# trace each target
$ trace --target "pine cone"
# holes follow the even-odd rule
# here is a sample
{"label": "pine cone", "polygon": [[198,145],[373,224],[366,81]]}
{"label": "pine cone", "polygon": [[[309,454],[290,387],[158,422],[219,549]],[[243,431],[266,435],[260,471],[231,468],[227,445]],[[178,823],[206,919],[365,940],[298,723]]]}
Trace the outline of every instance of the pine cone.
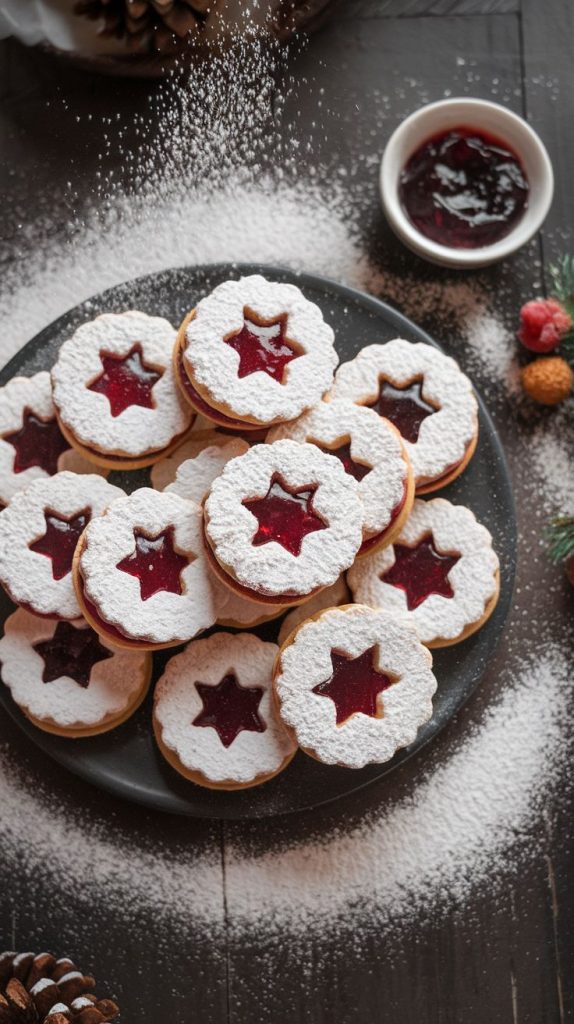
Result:
{"label": "pine cone", "polygon": [[23,953],[5,952],[0,955],[0,1024],[101,1024],[112,1020],[120,1013],[115,1003],[108,999],[99,1000],[91,992],[95,985],[94,977],[82,974],[68,957],[58,959],[47,953]]}
{"label": "pine cone", "polygon": [[125,40],[130,50],[134,52],[147,53],[155,51],[173,53],[199,28],[203,14],[209,5],[210,0],[75,0],[74,12],[93,21],[101,21],[99,35]]}

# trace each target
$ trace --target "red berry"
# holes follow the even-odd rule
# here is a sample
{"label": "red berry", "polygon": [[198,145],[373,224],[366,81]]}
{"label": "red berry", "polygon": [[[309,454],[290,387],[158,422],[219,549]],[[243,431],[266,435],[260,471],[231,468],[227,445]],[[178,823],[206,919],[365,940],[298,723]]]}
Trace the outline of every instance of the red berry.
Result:
{"label": "red berry", "polygon": [[527,302],[520,311],[521,326],[518,332],[518,339],[530,350],[541,353],[547,353],[556,348],[560,341],[572,329],[572,321],[567,311],[556,299],[540,299]]}

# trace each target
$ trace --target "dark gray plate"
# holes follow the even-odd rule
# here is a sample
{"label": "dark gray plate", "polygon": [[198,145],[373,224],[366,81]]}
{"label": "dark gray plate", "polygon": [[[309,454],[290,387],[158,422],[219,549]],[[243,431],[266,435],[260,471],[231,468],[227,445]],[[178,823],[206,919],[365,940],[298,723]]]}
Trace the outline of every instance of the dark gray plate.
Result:
{"label": "dark gray plate", "polygon": [[[185,781],[167,765],[154,746],[151,725],[151,694],[131,720],[110,734],[83,740],[66,740],[37,730],[15,706],[6,687],[0,685],[0,701],[29,737],[45,752],[77,775],[114,794],[162,810],[194,816],[230,818],[256,818],[310,808],[334,800],[382,777],[428,742],[439,731],[474,691],[500,638],[511,601],[516,555],[516,518],[508,469],[498,435],[480,397],[480,439],[477,452],[463,476],[441,493],[458,503],[468,504],[491,532],[502,563],[500,600],[489,622],[474,636],[456,646],[435,652],[434,663],[439,686],[432,720],[420,730],[414,743],[386,764],[355,771],[324,766],[300,753],[283,774],[265,785],[242,792],[214,792]],[[335,329],[340,360],[348,360],[366,344],[385,341],[399,335],[411,340],[436,344],[424,332],[385,304],[328,280],[273,268],[242,264],[200,266],[143,277],[110,290],[77,307],[45,329],[16,356],[0,374],[1,385],[17,374],[29,375],[53,365],[59,346],[79,324],[99,313],[134,308],[164,316],[176,325],[196,302],[222,280],[261,271],[267,278],[295,282],[310,300],[316,302]],[[135,473],[113,473],[109,479],[130,491],[148,482],[143,471]],[[253,630],[266,639],[276,639],[278,622]],[[156,679],[173,651],[155,654],[154,675]],[[0,596],[1,623],[13,608],[5,595]]]}

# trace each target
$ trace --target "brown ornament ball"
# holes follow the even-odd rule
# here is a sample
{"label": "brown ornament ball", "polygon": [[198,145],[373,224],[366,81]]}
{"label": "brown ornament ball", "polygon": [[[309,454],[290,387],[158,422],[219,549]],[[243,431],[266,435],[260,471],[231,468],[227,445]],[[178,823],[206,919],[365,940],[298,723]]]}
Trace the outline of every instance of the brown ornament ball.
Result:
{"label": "brown ornament ball", "polygon": [[568,363],[562,357],[555,356],[546,358],[540,358],[528,364],[521,372],[521,379],[524,390],[536,402],[546,405],[556,405],[568,397],[574,386],[574,374]]}

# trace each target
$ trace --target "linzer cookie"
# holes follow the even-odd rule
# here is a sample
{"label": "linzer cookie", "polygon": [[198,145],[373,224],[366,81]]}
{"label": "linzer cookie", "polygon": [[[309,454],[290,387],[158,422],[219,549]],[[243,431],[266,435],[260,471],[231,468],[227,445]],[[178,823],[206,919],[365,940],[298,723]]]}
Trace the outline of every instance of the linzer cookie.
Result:
{"label": "linzer cookie", "polygon": [[333,344],[333,332],[317,306],[305,298],[300,290],[292,284],[270,282],[257,274],[239,280],[224,282],[198,304],[181,325],[174,354],[177,377],[183,393],[193,408],[220,426],[249,430],[292,419],[317,402],[330,387],[338,360]]}
{"label": "linzer cookie", "polygon": [[419,729],[432,716],[432,699],[437,685],[432,670],[432,655],[418,640],[414,626],[380,610],[357,605],[328,609],[301,625],[287,640],[281,649],[275,665],[275,691],[282,720],[293,730],[299,744],[308,754],[326,763],[361,769],[367,764],[387,762],[397,750],[413,742]]}
{"label": "linzer cookie", "polygon": [[77,543],[83,531],[93,517],[101,515],[110,503],[125,493],[121,489],[110,484],[99,475],[79,475],[65,471],[53,476],[37,480],[25,490],[16,494],[6,509],[0,513],[0,582],[12,600],[38,615],[69,620],[80,617],[81,613],[74,590],[72,575],[72,562]]}
{"label": "linzer cookie", "polygon": [[15,376],[0,391],[0,503],[6,505],[17,492],[22,490],[35,480],[52,476],[60,470],[68,469],[78,473],[95,473],[94,465],[81,457],[64,437],[59,427],[52,399],[52,391],[49,373],[42,371],[29,378]]}
{"label": "linzer cookie", "polygon": [[359,555],[383,547],[399,534],[412,506],[414,498],[414,481],[409,459],[398,431],[389,421],[380,417],[372,410],[358,406],[348,401],[321,402],[294,422],[272,428],[267,437],[268,443],[287,437],[300,442],[308,442],[337,457],[342,463],[347,473],[357,480],[364,513],[363,524],[363,540]]}
{"label": "linzer cookie", "polygon": [[313,597],[290,610],[281,624],[278,636],[278,642],[281,646],[287,639],[291,632],[306,620],[316,616],[318,612],[325,609],[349,603],[351,599],[350,591],[346,583],[345,576],[341,575],[335,584],[321,591]]}
{"label": "linzer cookie", "polygon": [[454,505],[445,499],[437,498],[428,501],[416,500],[411,514],[400,536],[391,546],[368,557],[356,564],[348,574],[348,581],[356,601],[382,608],[413,623],[422,642],[431,647],[443,647],[462,641],[481,627],[495,608],[499,594],[499,563],[489,531],[477,521],[470,509]]}
{"label": "linzer cookie", "polygon": [[334,583],[341,573],[352,564],[362,541],[363,510],[356,480],[345,472],[340,460],[311,445],[284,439],[271,444],[256,445],[243,455],[230,461],[215,480],[205,503],[205,533],[211,566],[226,585],[252,600],[277,604],[293,604]]}
{"label": "linzer cookie", "polygon": [[264,603],[252,600],[233,590],[229,586],[222,583],[219,578],[213,573],[213,581],[219,601],[219,609],[217,621],[220,626],[242,629],[253,628],[266,622],[274,620],[284,613],[286,606],[281,604]]}
{"label": "linzer cookie", "polygon": [[175,481],[178,469],[182,463],[190,459],[194,459],[207,448],[221,447],[229,443],[234,438],[226,433],[211,429],[198,432],[193,429],[186,440],[181,443],[171,454],[159,460],[151,466],[150,477],[153,487],[157,490],[164,490],[167,486]]}
{"label": "linzer cookie", "polygon": [[122,651],[106,643],[84,622],[48,621],[19,608],[5,623],[3,637],[0,641],[0,659],[2,663],[2,679],[9,688],[14,700],[33,723],[45,731],[73,738],[95,735],[111,730],[129,718],[145,697],[151,676],[151,656],[147,653]]}
{"label": "linzer cookie", "polygon": [[190,426],[193,417],[188,405],[182,401],[174,380],[171,357],[176,332],[167,320],[132,311],[120,314],[104,314],[83,325],[61,347],[57,362],[52,371],[53,396],[61,429],[71,444],[84,456],[95,463],[113,468],[131,469],[150,465],[177,445]]}
{"label": "linzer cookie", "polygon": [[170,659],[155,689],[153,721],[157,742],[165,758],[185,778],[209,788],[230,790],[247,788],[267,781],[285,768],[296,752],[296,743],[279,718],[274,706],[272,690],[273,664],[279,648],[274,644],[266,643],[250,633],[232,634],[219,631],[208,638],[194,641],[181,653]]}
{"label": "linzer cookie", "polygon": [[359,405],[372,408],[381,416],[391,421],[401,433],[413,467],[417,494],[433,491],[451,482],[464,470],[475,450],[478,437],[477,404],[470,381],[462,372],[455,361],[430,345],[395,339],[383,345],[375,344],[362,349],[353,360],[339,367],[330,395],[331,399],[348,399]]}
{"label": "linzer cookie", "polygon": [[175,480],[165,488],[165,492],[174,493],[201,506],[215,479],[220,474],[224,467],[231,459],[243,454],[249,449],[249,444],[240,438],[230,439],[223,445],[211,445],[205,448],[194,457],[186,460],[178,467]]}
{"label": "linzer cookie", "polygon": [[201,509],[174,494],[143,488],[113,503],[104,516],[91,520],[78,547],[74,562],[74,579],[82,614],[99,634],[115,645],[146,649],[167,647],[184,642],[215,623],[218,609],[204,554]]}

